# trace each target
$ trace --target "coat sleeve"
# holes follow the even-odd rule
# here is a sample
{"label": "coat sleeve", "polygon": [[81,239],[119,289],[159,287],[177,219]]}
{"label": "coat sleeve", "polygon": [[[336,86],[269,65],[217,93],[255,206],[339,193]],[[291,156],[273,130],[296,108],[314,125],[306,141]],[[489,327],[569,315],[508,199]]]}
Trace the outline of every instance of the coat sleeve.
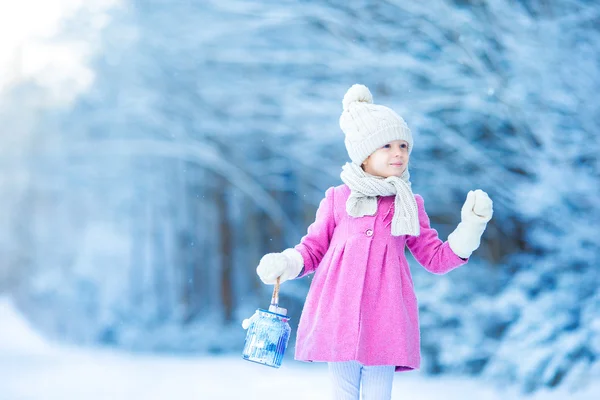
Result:
{"label": "coat sleeve", "polygon": [[304,263],[303,269],[297,278],[302,277],[315,271],[329,247],[334,230],[336,226],[334,212],[334,187],[327,189],[325,194],[325,198],[321,201],[317,211],[315,221],[308,227],[307,234],[302,238],[300,243],[295,248],[302,256]]}
{"label": "coat sleeve", "polygon": [[415,195],[418,208],[420,228],[420,236],[409,236],[406,242],[409,249],[417,261],[427,270],[435,274],[444,274],[458,267],[467,263],[469,259],[463,259],[457,256],[451,249],[447,241],[443,242],[439,239],[437,231],[431,227],[429,218],[425,210],[423,198],[419,195]]}

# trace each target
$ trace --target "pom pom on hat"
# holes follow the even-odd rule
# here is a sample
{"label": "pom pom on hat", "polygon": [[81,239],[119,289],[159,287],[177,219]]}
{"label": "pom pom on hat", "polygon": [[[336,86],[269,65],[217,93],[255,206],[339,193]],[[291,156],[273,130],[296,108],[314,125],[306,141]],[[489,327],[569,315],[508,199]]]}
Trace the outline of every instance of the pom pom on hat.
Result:
{"label": "pom pom on hat", "polygon": [[366,86],[359,84],[354,84],[346,93],[344,97],[342,102],[344,111],[348,111],[350,105],[356,102],[359,102],[371,104],[373,103],[373,99],[372,95],[370,91]]}

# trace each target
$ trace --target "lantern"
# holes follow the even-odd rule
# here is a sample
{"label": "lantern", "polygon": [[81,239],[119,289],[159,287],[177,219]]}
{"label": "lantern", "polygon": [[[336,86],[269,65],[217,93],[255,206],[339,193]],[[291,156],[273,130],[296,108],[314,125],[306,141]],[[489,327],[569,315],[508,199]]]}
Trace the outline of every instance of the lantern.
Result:
{"label": "lantern", "polygon": [[268,310],[258,308],[252,317],[243,321],[242,325],[247,331],[242,357],[246,360],[277,368],[281,366],[286,348],[289,340],[291,329],[288,323],[287,309],[279,307],[279,297],[278,299],[280,281],[278,277],[274,290],[270,306]]}

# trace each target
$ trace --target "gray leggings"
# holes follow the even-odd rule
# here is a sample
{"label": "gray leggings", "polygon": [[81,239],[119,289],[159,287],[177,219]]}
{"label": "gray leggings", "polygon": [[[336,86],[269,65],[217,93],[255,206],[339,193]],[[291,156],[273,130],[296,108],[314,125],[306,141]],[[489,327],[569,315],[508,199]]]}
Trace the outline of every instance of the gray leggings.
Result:
{"label": "gray leggings", "polygon": [[359,395],[362,391],[362,400],[390,400],[395,366],[365,366],[358,362],[354,361],[348,361],[344,362],[332,362],[328,363],[330,375],[333,387],[333,400],[359,400]]}

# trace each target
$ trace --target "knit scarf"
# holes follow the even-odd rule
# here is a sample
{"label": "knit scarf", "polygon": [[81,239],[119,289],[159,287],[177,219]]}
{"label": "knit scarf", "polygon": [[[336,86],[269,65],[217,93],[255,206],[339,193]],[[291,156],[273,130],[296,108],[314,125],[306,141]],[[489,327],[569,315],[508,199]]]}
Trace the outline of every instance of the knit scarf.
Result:
{"label": "knit scarf", "polygon": [[418,236],[420,232],[417,204],[411,189],[410,176],[407,168],[400,177],[393,176],[386,178],[375,176],[367,173],[359,166],[353,163],[347,163],[342,167],[341,180],[350,188],[351,193],[346,203],[346,210],[351,217],[361,217],[367,215],[374,215],[377,211],[377,196],[386,196],[395,195],[394,210],[391,227],[391,232],[393,236],[409,235]]}

